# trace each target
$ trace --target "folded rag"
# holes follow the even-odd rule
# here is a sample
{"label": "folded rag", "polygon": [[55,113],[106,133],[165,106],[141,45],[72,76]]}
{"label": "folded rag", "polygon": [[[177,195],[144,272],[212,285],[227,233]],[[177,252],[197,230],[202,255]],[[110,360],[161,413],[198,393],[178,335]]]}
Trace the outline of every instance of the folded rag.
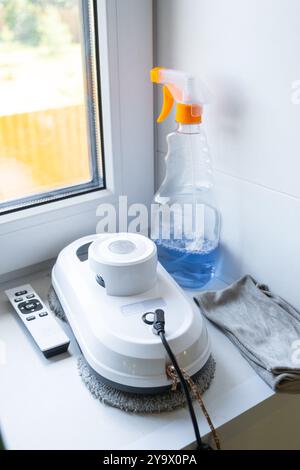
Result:
{"label": "folded rag", "polygon": [[205,291],[195,298],[204,315],[212,322],[219,327],[238,348],[244,357],[267,384],[277,392],[300,393],[300,313],[287,302],[271,293],[266,285],[260,285],[252,277],[247,275],[227,288],[219,291]]}

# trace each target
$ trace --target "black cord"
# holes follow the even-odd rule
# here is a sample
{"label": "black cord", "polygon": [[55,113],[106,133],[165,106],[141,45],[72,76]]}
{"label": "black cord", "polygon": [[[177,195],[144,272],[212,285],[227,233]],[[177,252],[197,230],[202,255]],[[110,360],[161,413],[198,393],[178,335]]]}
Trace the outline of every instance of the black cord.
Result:
{"label": "black cord", "polygon": [[166,339],[164,325],[165,327],[164,314],[164,310],[159,309],[154,312],[153,328],[153,332],[159,336],[165,349],[176,372],[179,379],[186,398],[187,403],[198,447],[198,450],[212,450],[211,447],[206,444],[202,441],[198,425],[197,420],[193,406],[191,397],[189,389],[186,381],[182,373],[175,356]]}

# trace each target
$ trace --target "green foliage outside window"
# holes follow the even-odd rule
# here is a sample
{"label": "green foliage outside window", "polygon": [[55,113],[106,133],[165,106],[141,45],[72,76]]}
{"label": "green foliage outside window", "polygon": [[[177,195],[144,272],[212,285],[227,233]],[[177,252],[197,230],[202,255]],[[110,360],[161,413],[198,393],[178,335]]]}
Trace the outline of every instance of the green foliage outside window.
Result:
{"label": "green foliage outside window", "polygon": [[70,10],[78,5],[78,0],[0,0],[0,22],[2,23],[0,29],[0,41],[4,43],[20,43],[25,46],[37,47],[40,46],[45,46],[54,48],[69,44],[74,41],[74,37],[63,17],[63,13]]}

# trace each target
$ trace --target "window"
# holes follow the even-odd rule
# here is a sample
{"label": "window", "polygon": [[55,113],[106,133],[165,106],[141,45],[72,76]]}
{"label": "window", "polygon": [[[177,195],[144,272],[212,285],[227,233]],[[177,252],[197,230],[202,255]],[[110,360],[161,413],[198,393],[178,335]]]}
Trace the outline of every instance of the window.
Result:
{"label": "window", "polygon": [[[152,2],[148,0],[87,0],[67,2],[63,0],[30,0],[34,5],[49,5],[64,18],[63,7],[69,12],[72,5],[81,38],[81,54],[83,58],[83,72],[79,60],[78,71],[79,77],[81,72],[83,104],[86,113],[84,123],[88,150],[82,153],[90,172],[88,181],[70,181],[45,192],[45,188],[39,193],[25,195],[25,190],[18,200],[10,196],[0,202],[0,278],[5,279],[14,278],[14,271],[55,258],[61,249],[71,242],[81,237],[95,232],[99,219],[99,204],[114,204],[117,208],[119,195],[127,195],[129,204],[136,202],[150,204],[154,194],[153,92],[153,88],[149,80],[149,71],[153,66],[153,39]],[[20,186],[22,179],[17,173],[10,172],[12,183],[6,187]],[[3,12],[3,3],[25,5],[29,0],[0,0],[0,11]],[[61,117],[59,129],[62,135],[66,134],[66,120]],[[67,145],[73,149],[74,130],[72,126],[73,133],[67,137]],[[3,178],[3,166],[0,170],[0,186],[8,181],[8,175]],[[0,36],[4,33],[2,12],[0,18]],[[68,168],[69,163],[60,158],[61,164]],[[6,42],[11,33],[6,27]],[[97,85],[101,88],[101,106]],[[1,44],[0,40],[0,63],[2,59]],[[0,82],[0,101],[3,94]],[[0,126],[0,150],[2,135]],[[0,77],[4,68],[0,66]],[[105,154],[105,173],[103,168]],[[51,73],[53,81],[56,75]]]}
{"label": "window", "polygon": [[0,214],[51,201],[104,188],[104,172],[101,136],[99,94],[97,23],[97,2],[90,0],[0,0]]}

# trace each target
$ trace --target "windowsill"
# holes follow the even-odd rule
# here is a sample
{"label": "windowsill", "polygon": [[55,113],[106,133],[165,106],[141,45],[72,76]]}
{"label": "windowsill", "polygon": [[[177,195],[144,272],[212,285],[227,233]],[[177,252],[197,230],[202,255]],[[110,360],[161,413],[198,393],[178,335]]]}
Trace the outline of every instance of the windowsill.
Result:
{"label": "windowsill", "polygon": [[0,242],[2,250],[2,256],[0,266],[0,283],[1,276],[29,266],[38,264],[55,257],[62,248],[72,241],[85,235],[96,232],[97,222],[97,210],[100,204],[105,203],[116,204],[116,195],[109,190],[104,189],[90,193],[51,203],[9,214],[0,216]]}
{"label": "windowsill", "polygon": [[69,208],[73,208],[74,211],[88,210],[90,205],[96,202],[100,202],[102,198],[113,197],[113,193],[107,189],[100,189],[84,194],[76,195],[60,200],[50,202],[33,207],[29,207],[23,210],[18,210],[8,214],[3,214],[0,218],[0,226],[4,227],[7,223],[7,227],[8,225],[18,221],[24,221],[24,219],[29,219],[36,216],[45,214],[49,217],[49,213],[55,212]]}
{"label": "windowsill", "polygon": [[[5,342],[7,359],[6,364],[0,366],[0,416],[1,428],[7,448],[12,449],[180,449],[191,445],[194,441],[194,436],[187,410],[183,409],[174,412],[145,416],[129,414],[102,404],[91,397],[89,392],[83,384],[77,371],[76,358],[79,352],[73,338],[68,353],[46,360],[35,348],[18,322],[4,294],[3,289],[27,282],[31,283],[45,301],[50,284],[50,271],[43,271],[0,285],[0,322],[1,340]],[[230,422],[236,423],[240,416],[250,410],[257,410],[258,405],[270,400],[275,394],[256,374],[229,340],[210,323],[208,327],[211,339],[213,352],[217,365],[215,378],[204,396],[206,406],[215,426],[223,436],[221,427]],[[209,435],[209,429],[205,419],[196,405],[197,415],[202,435]],[[221,288],[226,284],[216,279],[209,288]],[[69,327],[65,325],[68,334],[70,335]]]}

